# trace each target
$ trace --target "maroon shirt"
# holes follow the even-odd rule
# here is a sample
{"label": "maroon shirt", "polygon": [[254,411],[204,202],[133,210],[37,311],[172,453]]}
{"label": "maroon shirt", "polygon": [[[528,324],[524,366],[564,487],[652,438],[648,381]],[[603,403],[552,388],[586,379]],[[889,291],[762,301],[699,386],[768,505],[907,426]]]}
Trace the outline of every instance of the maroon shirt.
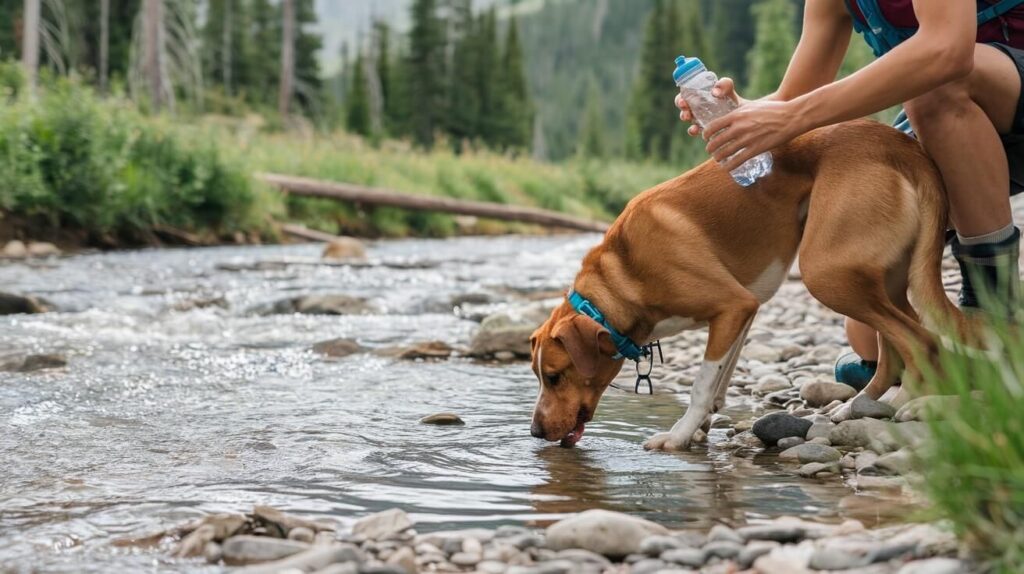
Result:
{"label": "maroon shirt", "polygon": [[[1001,43],[1017,48],[1024,48],[1024,4],[1016,7],[1002,16],[978,27],[977,43]],[[879,7],[888,22],[899,28],[915,28],[919,26],[914,10],[912,0],[878,0]],[[849,4],[858,20],[866,22],[855,0],[849,0]],[[997,0],[982,0],[977,2],[979,9],[983,9],[985,4],[992,5],[996,4]]]}

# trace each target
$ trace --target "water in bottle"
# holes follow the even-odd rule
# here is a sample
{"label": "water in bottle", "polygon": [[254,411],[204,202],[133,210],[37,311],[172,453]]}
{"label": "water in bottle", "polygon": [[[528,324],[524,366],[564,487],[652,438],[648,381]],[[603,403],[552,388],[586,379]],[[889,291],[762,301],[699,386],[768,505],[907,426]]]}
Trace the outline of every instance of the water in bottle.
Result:
{"label": "water in bottle", "polygon": [[[697,125],[703,128],[715,119],[725,115],[738,106],[732,99],[712,96],[712,89],[718,81],[717,75],[707,69],[699,59],[681,56],[676,59],[676,68],[673,76],[683,98],[691,110]],[[751,159],[730,173],[735,181],[742,186],[748,186],[771,172],[774,161],[770,152],[766,152]]]}

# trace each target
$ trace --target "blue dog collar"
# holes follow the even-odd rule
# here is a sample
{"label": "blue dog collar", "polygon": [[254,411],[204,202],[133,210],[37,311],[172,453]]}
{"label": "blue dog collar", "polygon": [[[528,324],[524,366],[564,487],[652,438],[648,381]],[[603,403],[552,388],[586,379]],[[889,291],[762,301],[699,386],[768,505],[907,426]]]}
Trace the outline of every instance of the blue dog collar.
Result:
{"label": "blue dog collar", "polygon": [[625,358],[636,361],[645,355],[643,348],[628,337],[620,333],[608,323],[604,316],[595,305],[574,290],[570,290],[567,296],[568,301],[575,311],[592,319],[608,331],[618,352],[614,359]]}

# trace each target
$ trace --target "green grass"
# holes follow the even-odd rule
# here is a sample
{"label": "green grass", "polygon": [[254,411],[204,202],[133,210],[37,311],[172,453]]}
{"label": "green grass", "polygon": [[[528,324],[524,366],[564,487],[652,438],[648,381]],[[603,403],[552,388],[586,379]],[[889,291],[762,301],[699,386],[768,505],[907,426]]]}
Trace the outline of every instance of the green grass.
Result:
{"label": "green grass", "polygon": [[990,352],[984,355],[959,347],[943,350],[941,358],[942,375],[926,373],[924,389],[930,394],[959,396],[959,408],[936,414],[929,423],[934,436],[920,463],[925,485],[936,510],[953,524],[960,535],[983,556],[992,559],[995,572],[1024,572],[1024,339],[1021,334],[1003,325],[993,329]]}

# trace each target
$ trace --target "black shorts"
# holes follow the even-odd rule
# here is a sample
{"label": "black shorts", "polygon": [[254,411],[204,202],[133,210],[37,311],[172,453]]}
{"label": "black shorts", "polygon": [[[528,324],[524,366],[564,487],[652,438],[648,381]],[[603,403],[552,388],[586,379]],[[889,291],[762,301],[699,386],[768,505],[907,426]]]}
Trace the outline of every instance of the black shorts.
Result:
{"label": "black shorts", "polygon": [[1009,165],[1011,184],[1010,194],[1015,195],[1024,191],[1024,50],[993,42],[992,46],[1000,50],[1013,60],[1021,77],[1022,87],[1021,94],[1018,99],[1016,113],[1010,133],[1002,136],[1003,145],[1007,155]]}

